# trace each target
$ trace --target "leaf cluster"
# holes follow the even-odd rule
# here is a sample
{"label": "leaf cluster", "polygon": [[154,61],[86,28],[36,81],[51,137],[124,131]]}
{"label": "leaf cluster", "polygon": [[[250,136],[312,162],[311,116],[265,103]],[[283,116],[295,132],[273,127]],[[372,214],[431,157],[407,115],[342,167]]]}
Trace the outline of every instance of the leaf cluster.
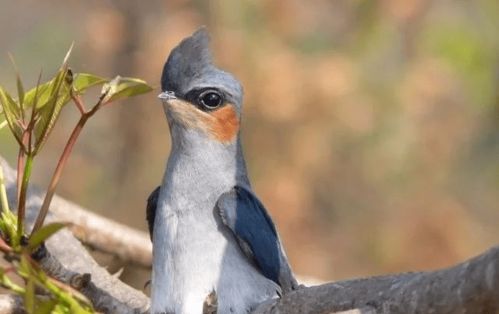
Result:
{"label": "leaf cluster", "polygon": [[[48,81],[41,83],[41,72],[36,86],[26,91],[14,61],[11,57],[16,73],[17,97],[13,97],[6,89],[0,86],[0,130],[7,125],[19,146],[17,182],[17,215],[10,210],[2,170],[0,165],[0,250],[11,266],[7,268],[0,268],[0,285],[14,293],[23,296],[25,308],[28,313],[93,313],[92,305],[86,298],[73,288],[46,275],[31,256],[49,237],[64,227],[65,223],[52,223],[44,226],[44,221],[63,170],[80,133],[88,120],[102,107],[115,101],[148,92],[153,89],[143,80],[118,76],[110,79],[87,73],[74,73],[67,64],[71,53],[72,46],[67,53],[59,69]],[[37,218],[30,234],[25,234],[25,211],[28,187],[35,158],[42,149],[54,128],[63,109],[69,103],[73,103],[79,112],[80,117],[69,137],[59,159]],[[90,109],[86,108],[83,98],[84,92],[93,87],[101,87],[101,94]],[[18,277],[25,285],[18,285],[10,278],[11,274]]]}

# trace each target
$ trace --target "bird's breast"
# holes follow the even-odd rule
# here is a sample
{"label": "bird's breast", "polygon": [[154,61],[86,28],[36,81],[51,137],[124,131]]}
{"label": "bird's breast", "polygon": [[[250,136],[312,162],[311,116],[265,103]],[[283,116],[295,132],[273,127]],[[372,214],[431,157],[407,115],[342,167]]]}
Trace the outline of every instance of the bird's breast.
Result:
{"label": "bird's breast", "polygon": [[217,231],[217,225],[212,215],[205,215],[206,211],[188,211],[165,208],[164,214],[159,216],[160,221],[155,225],[154,234],[153,296],[155,294],[154,303],[160,303],[165,302],[164,306],[174,306],[171,310],[176,313],[196,313],[201,311],[191,311],[180,308],[191,304],[202,305],[203,299],[215,288],[222,269],[222,261],[227,242],[223,235]]}

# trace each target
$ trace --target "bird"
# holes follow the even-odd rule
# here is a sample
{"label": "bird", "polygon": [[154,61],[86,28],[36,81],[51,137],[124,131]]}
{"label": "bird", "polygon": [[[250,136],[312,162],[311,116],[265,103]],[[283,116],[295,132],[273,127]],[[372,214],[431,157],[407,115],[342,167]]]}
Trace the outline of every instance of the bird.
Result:
{"label": "bird", "polygon": [[230,73],[220,69],[214,65],[209,43],[209,35],[206,28],[202,27],[179,43],[169,54],[161,76],[161,100],[170,131],[171,147],[162,182],[151,194],[147,201],[146,215],[153,246],[153,263],[151,285],[151,314],[191,314],[202,313],[208,299],[215,300],[216,313],[250,313],[259,303],[279,297],[299,287],[289,263],[275,225],[265,207],[252,190],[243,153],[240,133],[243,90],[239,81]]}

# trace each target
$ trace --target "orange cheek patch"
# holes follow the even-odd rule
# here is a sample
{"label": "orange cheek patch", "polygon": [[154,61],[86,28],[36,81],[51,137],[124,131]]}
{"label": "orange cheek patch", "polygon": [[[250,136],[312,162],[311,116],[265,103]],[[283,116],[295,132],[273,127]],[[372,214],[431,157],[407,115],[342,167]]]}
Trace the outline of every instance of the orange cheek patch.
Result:
{"label": "orange cheek patch", "polygon": [[236,136],[239,129],[239,120],[236,112],[232,105],[228,104],[223,107],[217,110],[210,113],[211,119],[206,121],[212,135],[218,140],[222,142],[229,142]]}

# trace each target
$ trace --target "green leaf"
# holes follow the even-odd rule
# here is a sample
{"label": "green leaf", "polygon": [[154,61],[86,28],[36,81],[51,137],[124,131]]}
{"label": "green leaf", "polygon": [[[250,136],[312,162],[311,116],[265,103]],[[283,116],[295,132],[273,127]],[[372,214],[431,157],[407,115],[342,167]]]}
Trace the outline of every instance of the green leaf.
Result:
{"label": "green leaf", "polygon": [[6,189],[6,184],[2,165],[0,163],[0,208],[2,212],[10,212],[10,211]]}
{"label": "green leaf", "polygon": [[61,66],[61,68],[67,68],[67,64],[70,56],[72,52],[72,50],[74,46],[74,42],[73,41],[65,56],[63,60],[63,62]]}
{"label": "green leaf", "polygon": [[51,223],[46,225],[41,228],[31,236],[28,243],[28,248],[33,249],[37,247],[43,242],[51,236],[63,228],[67,226],[67,224],[63,223]]}
{"label": "green leaf", "polygon": [[[34,87],[28,91],[25,95],[25,108],[28,108],[34,105],[38,108],[44,107],[51,99],[53,95],[54,88],[57,86],[60,78],[64,83],[68,73],[68,67],[67,63],[70,55],[73,49],[74,43],[72,43],[65,56],[62,64],[54,79]],[[36,95],[36,100],[37,104],[34,103]],[[60,75],[63,74],[63,77]]]}
{"label": "green leaf", "polygon": [[2,103],[1,102],[0,100],[0,130],[7,125],[7,121],[3,112],[4,112]]}
{"label": "green leaf", "polygon": [[0,88],[0,100],[2,104],[3,112],[7,114],[12,115],[14,119],[19,119],[21,116],[21,112],[20,108],[18,104],[10,95],[10,94],[1,87]]}
{"label": "green leaf", "polygon": [[[33,106],[34,105],[38,108],[42,108],[48,101],[50,97],[50,88],[53,83],[52,79],[51,81],[41,84],[38,87],[38,92],[36,91],[37,87],[33,88],[26,92],[24,102],[24,109],[29,108]],[[35,99],[35,95],[36,97],[36,104],[34,104]]]}
{"label": "green leaf", "polygon": [[52,299],[45,301],[41,301],[37,302],[36,307],[36,313],[39,314],[48,314],[53,313],[55,306],[56,308],[57,302],[57,301],[53,299]]}
{"label": "green leaf", "polygon": [[107,84],[103,85],[103,93],[108,92],[103,102],[108,103],[120,99],[134,96],[146,93],[154,89],[144,81],[136,78],[132,78],[116,76],[112,81]]}
{"label": "green leaf", "polygon": [[16,103],[14,99],[0,86],[0,102],[2,105],[3,110],[3,114],[8,123],[9,127],[19,143],[21,143],[22,133],[23,135],[23,129],[20,124],[21,114],[21,109],[18,103]]}
{"label": "green leaf", "polygon": [[94,74],[82,73],[77,73],[74,78],[73,85],[74,90],[78,93],[82,93],[85,90],[93,86],[100,84],[105,83],[109,81],[108,79],[93,75]]}
{"label": "green leaf", "polygon": [[0,101],[0,131],[3,127],[7,126],[8,123],[6,119],[4,114],[3,113],[3,107]]}
{"label": "green leaf", "polygon": [[[60,68],[55,77],[50,83],[46,90],[50,90],[48,101],[37,111],[38,117],[34,130],[35,138],[35,144],[34,153],[36,155],[46,141],[56,122],[64,105],[70,100],[71,84],[73,84],[66,79],[72,75],[72,71],[68,69],[67,63],[73,47],[73,43],[67,53]],[[37,104],[32,104],[38,107],[41,102]]]}
{"label": "green leaf", "polygon": [[9,53],[9,57],[14,68],[16,73],[16,79],[18,95],[18,100],[20,105],[21,111],[22,111],[24,100],[24,89],[20,76],[18,68],[16,64],[13,56]]}
{"label": "green leaf", "polygon": [[0,267],[0,282],[4,288],[13,292],[17,294],[21,295],[25,293],[25,289],[22,287],[16,284],[7,276],[5,271],[4,269]]}
{"label": "green leaf", "polygon": [[9,237],[11,246],[15,246],[15,244],[19,242],[17,238],[17,217],[15,214],[10,211],[3,211],[0,215],[0,229],[4,235],[6,235]]}
{"label": "green leaf", "polygon": [[36,154],[40,149],[47,139],[63,107],[70,99],[70,87],[65,80],[68,73],[67,68],[61,68],[50,87],[50,97],[46,104],[42,108],[37,111],[39,117],[35,125],[34,131],[35,137],[35,146],[34,153]]}
{"label": "green leaf", "polygon": [[[23,84],[19,75],[18,73],[17,76],[17,81],[18,97],[19,103],[22,109],[22,105],[24,104],[24,89]],[[21,111],[22,113],[22,110]]]}
{"label": "green leaf", "polygon": [[52,313],[53,314],[70,314],[71,312],[70,308],[67,305],[60,303],[58,304],[57,304]]}

